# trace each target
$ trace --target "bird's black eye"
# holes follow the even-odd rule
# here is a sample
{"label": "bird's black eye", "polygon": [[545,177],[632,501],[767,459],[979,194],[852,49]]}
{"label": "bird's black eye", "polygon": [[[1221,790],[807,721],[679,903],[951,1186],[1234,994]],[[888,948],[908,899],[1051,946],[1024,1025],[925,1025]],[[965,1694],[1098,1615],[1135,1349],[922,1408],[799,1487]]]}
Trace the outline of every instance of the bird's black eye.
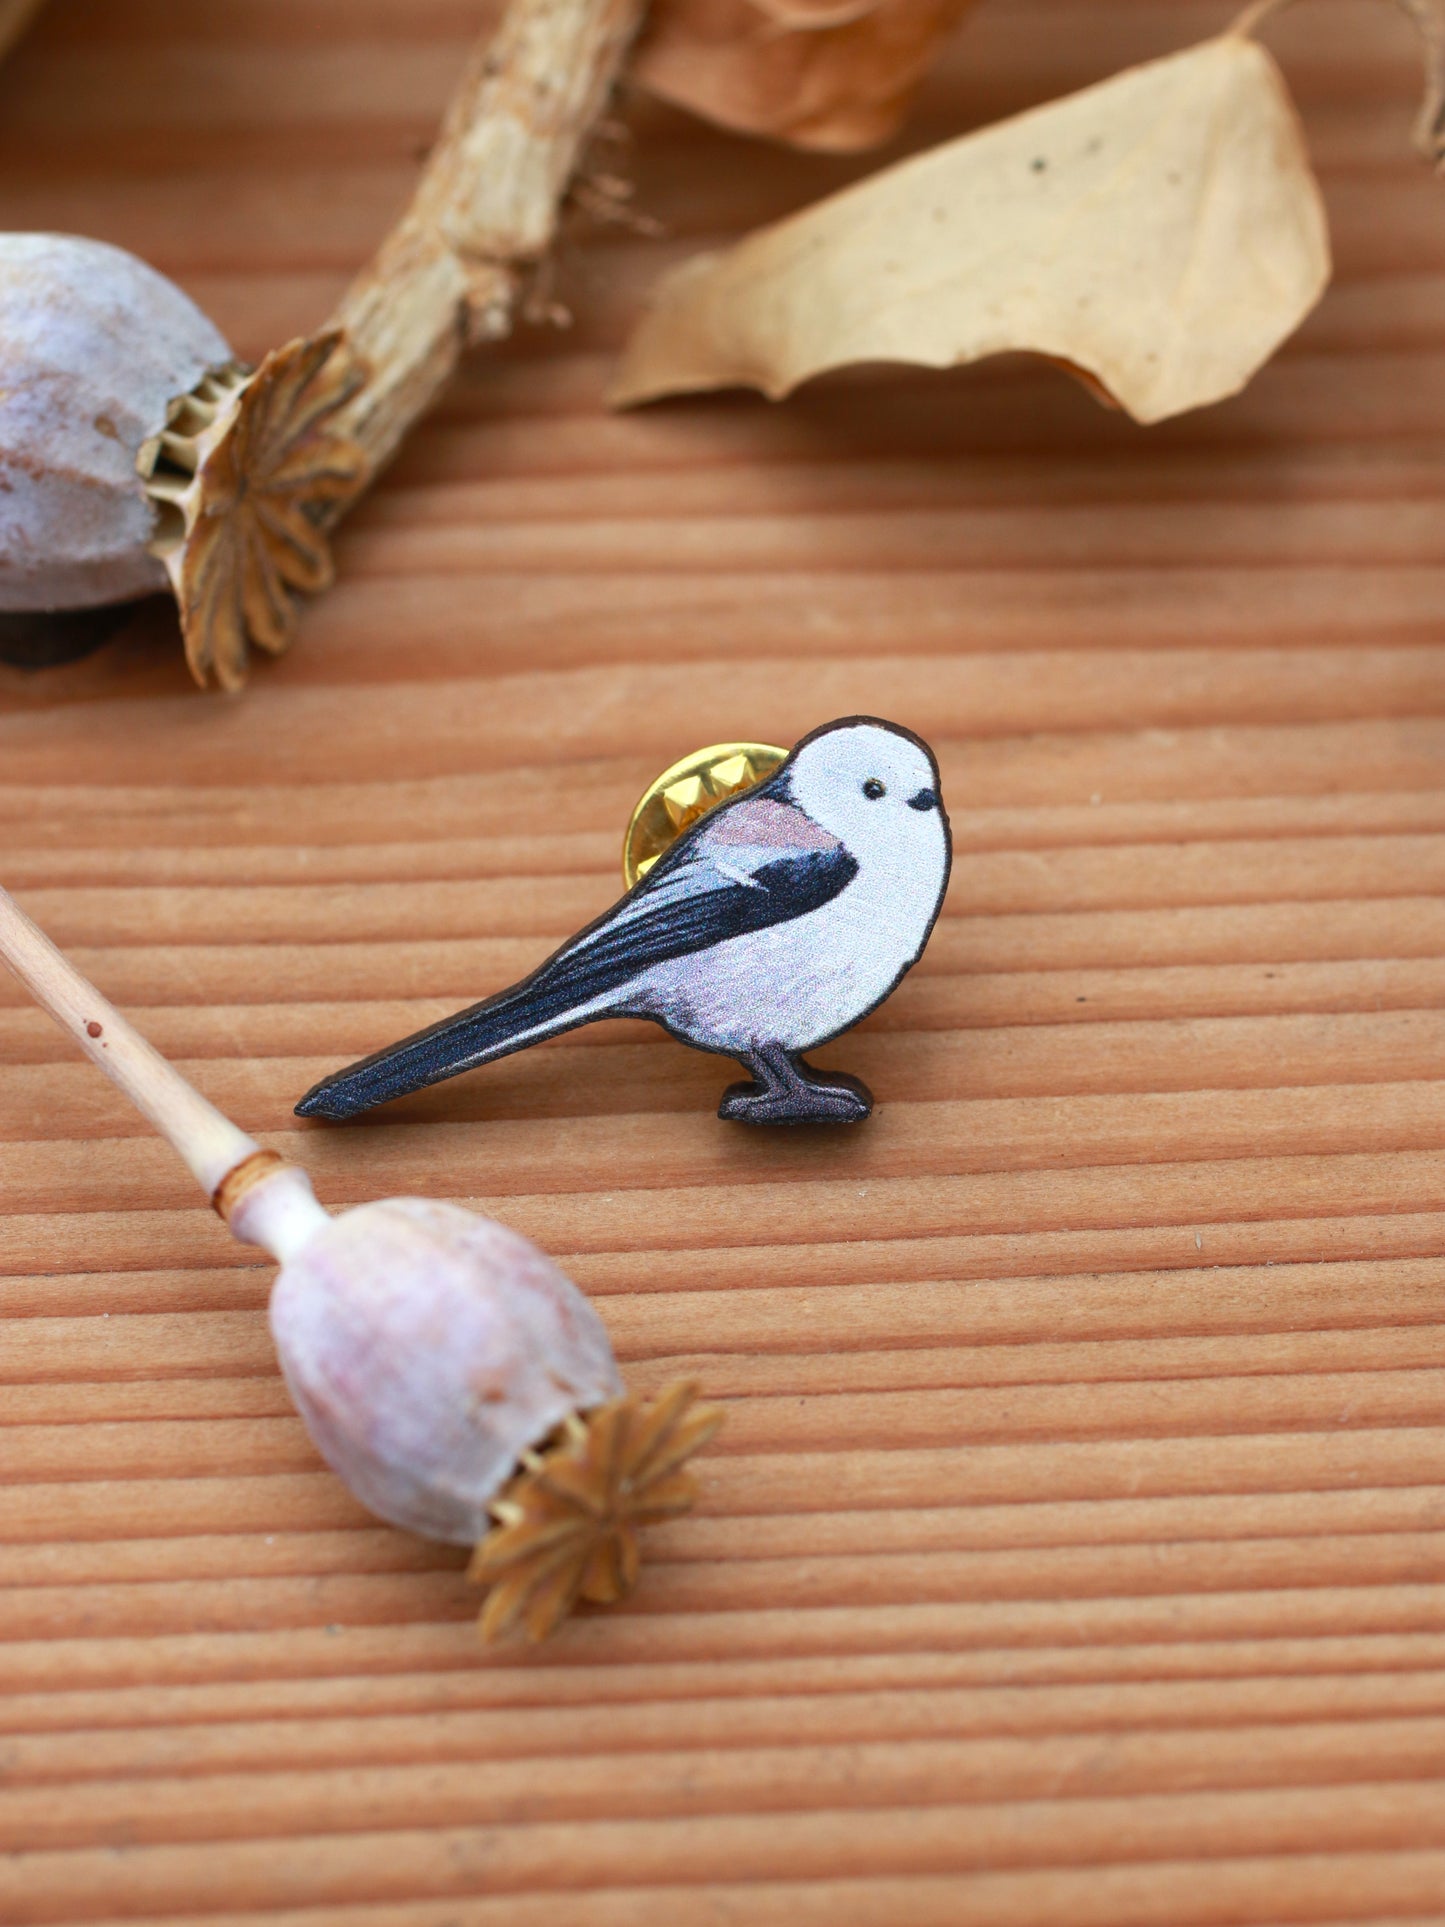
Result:
{"label": "bird's black eye", "polygon": [[886,787],[878,778],[868,778],[862,785],[862,793],[870,800],[878,800],[886,795]]}

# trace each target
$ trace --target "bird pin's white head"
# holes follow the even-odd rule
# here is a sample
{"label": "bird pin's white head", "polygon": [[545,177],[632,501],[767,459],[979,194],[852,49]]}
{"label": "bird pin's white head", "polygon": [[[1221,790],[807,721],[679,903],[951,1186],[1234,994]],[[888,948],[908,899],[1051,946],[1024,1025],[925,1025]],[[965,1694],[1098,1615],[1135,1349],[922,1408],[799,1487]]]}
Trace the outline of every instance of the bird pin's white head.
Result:
{"label": "bird pin's white head", "polygon": [[861,861],[881,864],[892,870],[917,873],[919,880],[936,879],[948,856],[948,832],[936,764],[927,746],[910,733],[875,719],[853,718],[828,725],[803,740],[785,767],[788,795],[813,820],[836,837]]}

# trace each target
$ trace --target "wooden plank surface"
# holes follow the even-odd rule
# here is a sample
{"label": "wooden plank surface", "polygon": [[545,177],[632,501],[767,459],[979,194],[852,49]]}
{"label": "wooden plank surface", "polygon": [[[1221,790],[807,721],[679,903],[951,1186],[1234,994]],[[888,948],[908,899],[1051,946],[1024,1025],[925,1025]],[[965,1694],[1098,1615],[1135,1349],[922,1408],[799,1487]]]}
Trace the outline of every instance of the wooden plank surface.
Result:
{"label": "wooden plank surface", "polygon": [[[269,1275],[229,1242],[169,1155],[16,992],[0,983],[0,1916],[6,1923],[165,1920],[327,1927],[620,1927],[660,1920],[748,1927],[1203,1927],[1445,1918],[1445,1182],[1444,201],[1408,149],[1416,61],[1404,21],[1365,0],[1315,0],[1272,30],[1302,103],[1334,224],[1338,283],[1297,340],[1238,402],[1143,434],[1036,366],[833,382],[781,409],[728,397],[610,419],[599,400],[614,350],[661,262],[791,207],[868,166],[732,142],[651,106],[633,113],[640,198],[667,241],[577,227],[557,267],[575,324],[479,359],[339,541],[340,587],[308,616],[300,646],[234,703],[192,693],[163,611],[83,666],[0,678],[0,878],[245,1127],[304,1158],[333,1205],[405,1188],[478,1202],[543,1241],[596,1297],[639,1384],[695,1368],[731,1410],[696,1517],[658,1532],[633,1606],[577,1623],[545,1653],[479,1654],[461,1558],[376,1526],[320,1466],[279,1385],[263,1317]],[[781,740],[860,708],[922,728],[938,747],[959,850],[946,914],[923,964],[883,1012],[825,1055],[873,1082],[880,1112],[858,1135],[784,1140],[722,1128],[711,1115],[726,1068],[634,1025],[590,1030],[344,1129],[297,1129],[289,1106],[321,1071],[506,982],[613,897],[625,813],[647,777],[690,745],[733,735]],[[179,279],[252,356],[317,320],[403,199],[477,15],[463,0],[56,0],[0,75],[0,211],[7,226],[69,227],[133,246]],[[906,140],[921,144],[1218,28],[1215,0],[987,0],[931,82]]]}

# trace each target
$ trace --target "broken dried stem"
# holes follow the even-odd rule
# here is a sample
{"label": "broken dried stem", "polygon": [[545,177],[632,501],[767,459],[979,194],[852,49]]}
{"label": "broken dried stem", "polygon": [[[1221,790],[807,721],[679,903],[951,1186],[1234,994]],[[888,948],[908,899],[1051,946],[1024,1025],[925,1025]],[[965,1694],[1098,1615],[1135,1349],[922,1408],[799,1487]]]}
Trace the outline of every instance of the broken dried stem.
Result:
{"label": "broken dried stem", "polygon": [[507,336],[555,237],[570,185],[643,11],[645,0],[512,0],[498,31],[474,52],[447,113],[438,140],[406,213],[322,329],[277,351],[206,419],[192,449],[171,438],[169,475],[157,482],[141,464],[164,516],[156,547],[176,592],[193,673],[233,689],[245,679],[248,645],[280,652],[295,635],[295,594],[328,587],[332,571],[325,534],[396,451],[411,425],[433,402],[467,347]]}
{"label": "broken dried stem", "polygon": [[[1394,0],[1412,22],[1420,36],[1424,69],[1424,98],[1414,132],[1415,144],[1421,153],[1436,169],[1445,168],[1445,0]],[[1229,32],[1251,37],[1267,18],[1295,4],[1295,0],[1254,0],[1232,23]]]}
{"label": "broken dried stem", "polygon": [[1445,4],[1440,0],[1396,0],[1400,7],[1414,23],[1421,37],[1425,72],[1425,95],[1415,129],[1416,146],[1436,169],[1445,168]]}
{"label": "broken dried stem", "polygon": [[509,334],[529,276],[552,246],[570,183],[643,11],[643,0],[513,0],[494,39],[476,50],[448,111],[433,154],[405,216],[341,301],[332,319],[368,371],[366,382],[335,422],[363,448],[371,473],[384,463],[451,374],[464,348]]}

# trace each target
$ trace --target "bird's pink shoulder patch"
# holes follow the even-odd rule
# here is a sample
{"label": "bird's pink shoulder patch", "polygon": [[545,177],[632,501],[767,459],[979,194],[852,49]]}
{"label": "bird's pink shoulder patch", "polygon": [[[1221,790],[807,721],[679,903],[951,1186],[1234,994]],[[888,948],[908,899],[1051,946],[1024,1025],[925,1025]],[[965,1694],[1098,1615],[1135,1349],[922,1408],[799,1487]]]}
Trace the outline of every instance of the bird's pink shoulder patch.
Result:
{"label": "bird's pink shoulder patch", "polygon": [[707,840],[720,846],[746,846],[808,851],[829,851],[840,847],[839,839],[824,829],[797,806],[762,797],[746,798],[722,813],[706,830]]}

